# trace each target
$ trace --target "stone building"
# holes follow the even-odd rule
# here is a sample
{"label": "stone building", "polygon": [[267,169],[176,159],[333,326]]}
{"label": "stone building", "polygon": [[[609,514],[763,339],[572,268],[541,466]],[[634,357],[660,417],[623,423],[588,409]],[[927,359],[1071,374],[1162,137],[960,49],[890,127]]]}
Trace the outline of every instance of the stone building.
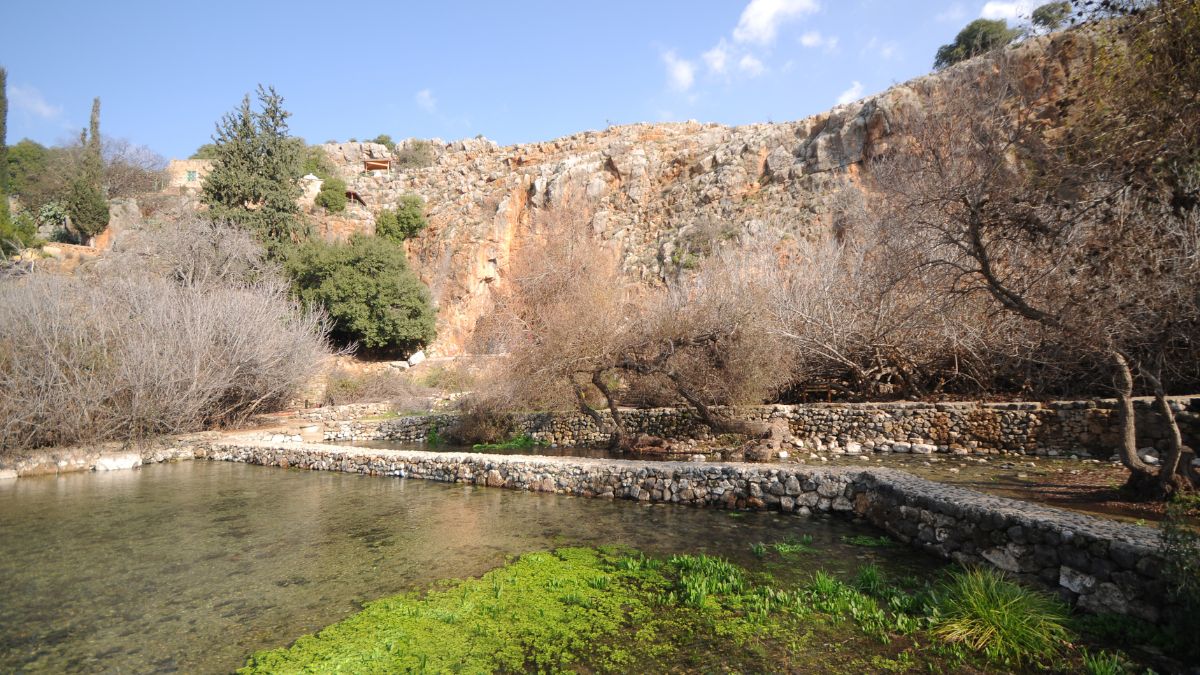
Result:
{"label": "stone building", "polygon": [[197,194],[201,189],[203,179],[211,172],[213,165],[213,160],[203,159],[188,159],[184,160],[174,159],[169,162],[166,172],[168,177],[165,192],[177,192],[181,194]]}

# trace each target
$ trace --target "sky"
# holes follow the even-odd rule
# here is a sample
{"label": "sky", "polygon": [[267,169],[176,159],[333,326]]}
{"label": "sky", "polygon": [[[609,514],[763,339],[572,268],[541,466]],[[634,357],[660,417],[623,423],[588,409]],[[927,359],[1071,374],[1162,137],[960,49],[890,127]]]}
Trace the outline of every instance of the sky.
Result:
{"label": "sky", "polygon": [[974,18],[1006,18],[1012,24],[1038,4],[1027,0],[527,0],[523,2],[286,2],[203,0],[199,2],[0,0],[0,24],[5,26],[0,65],[8,69],[8,143],[27,137],[46,145],[70,142],[87,123],[93,96],[102,98],[101,134],[143,144],[166,157],[185,157],[210,139],[216,122],[259,84],[273,85],[284,98],[292,133],[312,143],[378,136],[455,139],[483,135],[503,145],[545,140],[617,124],[689,120],[735,124],[799,119],[929,72],[935,51]]}

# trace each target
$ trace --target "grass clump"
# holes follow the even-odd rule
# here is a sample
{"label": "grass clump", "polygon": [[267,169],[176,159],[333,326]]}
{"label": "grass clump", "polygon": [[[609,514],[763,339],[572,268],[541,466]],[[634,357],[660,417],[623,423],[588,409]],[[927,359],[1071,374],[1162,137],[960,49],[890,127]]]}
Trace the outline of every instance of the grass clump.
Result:
{"label": "grass clump", "polygon": [[1065,606],[1051,596],[1028,589],[1008,580],[999,572],[986,568],[974,568],[953,574],[936,595],[935,606],[938,617],[933,629],[935,636],[952,643],[960,643],[973,650],[981,652],[991,660],[1007,664],[1018,665],[1054,656],[1070,637]]}

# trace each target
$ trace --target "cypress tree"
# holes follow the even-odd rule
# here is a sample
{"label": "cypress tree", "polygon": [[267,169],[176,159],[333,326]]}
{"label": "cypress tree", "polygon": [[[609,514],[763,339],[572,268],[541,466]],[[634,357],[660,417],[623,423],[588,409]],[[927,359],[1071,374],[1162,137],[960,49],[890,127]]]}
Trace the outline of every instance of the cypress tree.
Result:
{"label": "cypress tree", "polygon": [[68,212],[73,226],[84,239],[94,236],[106,229],[109,218],[109,208],[102,189],[103,171],[99,126],[100,100],[97,96],[93,102],[89,126],[81,135],[81,141],[84,147],[80,167],[70,185],[66,199]]}
{"label": "cypress tree", "polygon": [[9,203],[8,205],[9,183],[8,150],[6,142],[8,105],[7,98],[6,80],[7,76],[5,68],[0,67],[0,227],[10,222]]}

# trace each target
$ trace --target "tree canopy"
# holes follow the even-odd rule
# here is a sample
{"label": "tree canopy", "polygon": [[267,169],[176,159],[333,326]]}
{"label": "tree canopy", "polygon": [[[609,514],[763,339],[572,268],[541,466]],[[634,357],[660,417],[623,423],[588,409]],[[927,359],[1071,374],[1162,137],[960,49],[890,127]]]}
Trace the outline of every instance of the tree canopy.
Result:
{"label": "tree canopy", "polygon": [[214,136],[215,164],[203,184],[202,198],[214,219],[232,222],[252,229],[269,245],[301,241],[308,230],[300,214],[297,198],[302,194],[299,182],[303,144],[289,135],[287,119],[290,115],[283,107],[283,98],[272,88],[259,85],[256,95],[260,110],[253,109],[250,96],[246,95],[238,109],[226,114],[218,124]]}
{"label": "tree canopy", "polygon": [[420,197],[413,195],[403,195],[396,210],[383,210],[376,216],[376,234],[399,242],[411,238],[420,232],[427,224],[423,211],[423,203]]}
{"label": "tree canopy", "polygon": [[952,43],[941,46],[936,53],[934,64],[935,69],[941,69],[1008,44],[1021,35],[1020,29],[1009,28],[1006,21],[1002,19],[994,20],[978,19],[970,23],[959,32]]}
{"label": "tree canopy", "polygon": [[430,342],[436,337],[435,316],[428,290],[409,269],[403,249],[390,239],[356,235],[347,243],[306,242],[292,251],[285,262],[285,270],[292,279],[296,293],[308,305],[319,304],[327,310],[334,324],[332,337],[343,344],[357,342],[369,349],[392,349],[413,350]]}

